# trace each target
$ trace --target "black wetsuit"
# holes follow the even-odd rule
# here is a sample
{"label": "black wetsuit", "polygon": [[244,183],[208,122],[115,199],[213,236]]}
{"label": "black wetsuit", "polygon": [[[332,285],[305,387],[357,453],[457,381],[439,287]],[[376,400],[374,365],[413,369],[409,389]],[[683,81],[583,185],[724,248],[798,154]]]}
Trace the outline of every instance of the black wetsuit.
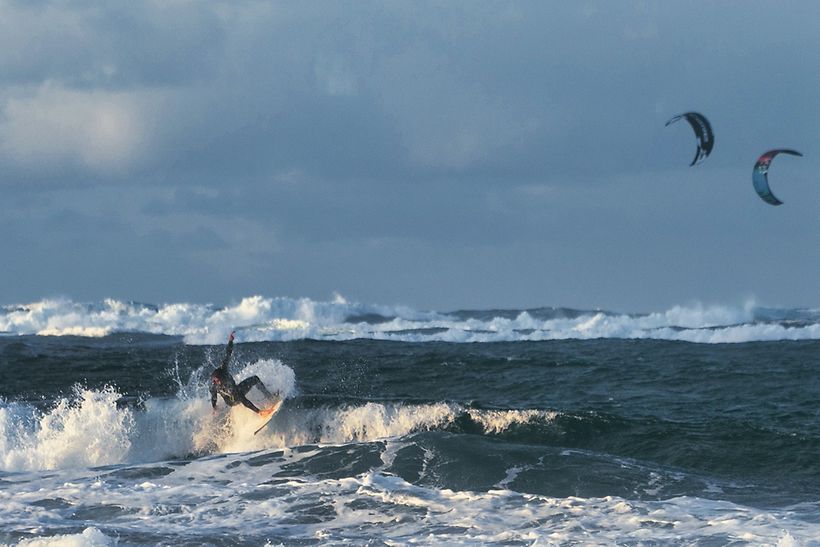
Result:
{"label": "black wetsuit", "polygon": [[246,395],[251,388],[255,386],[259,388],[266,397],[273,398],[260,379],[255,375],[248,378],[237,384],[235,382],[228,370],[228,365],[233,349],[233,339],[230,339],[228,343],[225,356],[220,367],[214,370],[211,376],[210,394],[212,407],[216,409],[217,394],[221,395],[226,404],[230,406],[234,406],[240,403],[257,413],[260,411],[251,401],[247,399]]}

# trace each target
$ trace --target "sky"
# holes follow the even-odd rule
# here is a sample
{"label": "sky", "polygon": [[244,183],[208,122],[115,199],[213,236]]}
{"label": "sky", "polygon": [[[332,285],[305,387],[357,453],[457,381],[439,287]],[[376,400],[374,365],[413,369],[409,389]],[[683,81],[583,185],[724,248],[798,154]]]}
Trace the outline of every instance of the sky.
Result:
{"label": "sky", "polygon": [[[0,304],[19,304],[57,296],[90,302],[110,298],[155,303],[190,302],[228,304],[249,295],[334,299],[441,310],[559,306],[641,313],[694,303],[787,307],[820,306],[820,34],[820,3],[812,1],[645,2],[365,1],[336,2],[212,1],[0,1]],[[750,178],[755,159],[768,149],[797,148],[805,157],[779,156],[768,177],[781,206],[766,205],[754,192]],[[715,131],[715,150],[705,162],[690,168],[697,141],[686,122],[663,126],[671,116],[693,110],[707,115]]]}

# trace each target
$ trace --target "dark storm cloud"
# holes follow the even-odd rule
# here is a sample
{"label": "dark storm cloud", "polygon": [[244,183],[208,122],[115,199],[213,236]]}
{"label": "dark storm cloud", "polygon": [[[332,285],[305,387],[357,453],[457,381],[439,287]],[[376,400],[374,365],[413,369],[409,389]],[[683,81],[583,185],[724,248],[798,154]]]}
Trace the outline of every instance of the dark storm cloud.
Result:
{"label": "dark storm cloud", "polygon": [[[70,89],[114,89],[137,96],[129,106],[137,117],[151,119],[128,144],[141,150],[130,170],[153,169],[202,178],[257,176],[294,168],[320,177],[469,180],[532,179],[560,182],[637,169],[636,165],[661,165],[652,144],[664,119],[684,108],[703,108],[727,125],[753,116],[768,131],[783,117],[771,106],[770,86],[778,88],[778,100],[807,102],[818,83],[816,66],[793,69],[797,41],[818,45],[809,22],[817,7],[774,10],[750,3],[694,8],[634,3],[615,8],[602,4],[555,6],[542,3],[434,4],[311,4],[296,6],[247,2],[232,4],[108,4],[15,6],[14,13],[35,31],[10,33],[3,63],[9,76],[29,71],[8,84],[55,82]],[[721,144],[725,151],[734,142],[723,132]],[[56,24],[34,23],[37,14]],[[10,43],[25,34],[24,44]]]}
{"label": "dark storm cloud", "polygon": [[[276,2],[4,3],[0,29],[0,183],[8,199],[1,207],[8,231],[25,235],[26,245],[6,241],[5,250],[24,257],[3,280],[8,288],[32,269],[30,297],[55,290],[143,299],[228,298],[256,292],[324,297],[335,289],[365,300],[404,301],[436,306],[565,304],[652,308],[693,298],[733,299],[753,294],[798,302],[812,291],[808,273],[818,266],[811,211],[805,209],[816,189],[805,182],[816,169],[820,43],[816,27],[820,9],[816,3],[723,2],[715,3],[372,2],[280,3]],[[786,220],[756,203],[749,178],[756,155],[776,145],[803,150],[802,166],[786,165],[773,184],[793,213]],[[702,166],[687,168],[696,144],[686,125],[662,126],[673,115],[692,109],[706,113],[716,130],[716,150]],[[91,287],[81,280],[84,267],[109,273]],[[56,262],[73,275],[65,279],[45,273]],[[65,234],[75,234],[77,252],[60,249]],[[160,273],[142,271],[150,264],[169,273],[164,283]],[[771,280],[795,275],[788,289]],[[110,258],[124,252],[129,269]],[[32,240],[55,253],[31,250]],[[729,256],[748,267],[727,267]],[[196,288],[184,278],[192,271]]]}
{"label": "dark storm cloud", "polygon": [[7,84],[37,84],[47,81],[59,81],[77,88],[130,88],[147,85],[179,85],[208,78],[223,44],[224,26],[213,9],[196,9],[187,3],[77,2],[7,2],[3,2],[4,16],[0,23],[0,82]]}

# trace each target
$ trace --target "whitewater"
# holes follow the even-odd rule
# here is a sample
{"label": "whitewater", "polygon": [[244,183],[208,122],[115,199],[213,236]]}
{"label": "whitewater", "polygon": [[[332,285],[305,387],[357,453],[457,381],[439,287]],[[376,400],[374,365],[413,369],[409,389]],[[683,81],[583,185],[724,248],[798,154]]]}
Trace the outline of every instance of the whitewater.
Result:
{"label": "whitewater", "polygon": [[245,341],[284,341],[304,339],[349,340],[360,338],[403,341],[483,342],[610,338],[675,340],[703,343],[730,343],[771,340],[800,340],[820,338],[820,309],[778,309],[759,307],[753,301],[734,307],[702,305],[676,306],[663,312],[627,314],[598,310],[578,310],[566,308],[539,308],[523,310],[461,310],[449,313],[414,310],[408,307],[371,305],[347,302],[342,296],[336,294],[332,301],[320,302],[307,299],[248,297],[233,305],[221,307],[187,303],[153,305],[109,299],[95,303],[83,303],[65,299],[51,299],[27,304],[9,305],[0,307],[0,333],[11,335],[76,336],[98,337],[120,332],[133,332],[182,336],[187,344],[218,344],[231,328],[241,329]]}
{"label": "whitewater", "polygon": [[[820,363],[820,310],[780,309],[745,303],[734,307],[694,304],[648,313],[545,307],[523,309],[438,311],[352,303],[338,295],[329,301],[253,296],[227,306],[190,303],[150,304],[110,300],[88,303],[56,298],[0,308],[0,545],[261,545],[550,544],[820,545],[820,418],[817,368]],[[210,406],[207,379],[224,354],[226,337],[233,328],[238,333],[230,370],[237,380],[255,375],[285,399],[281,410],[260,435],[252,435],[260,419],[243,407]]]}

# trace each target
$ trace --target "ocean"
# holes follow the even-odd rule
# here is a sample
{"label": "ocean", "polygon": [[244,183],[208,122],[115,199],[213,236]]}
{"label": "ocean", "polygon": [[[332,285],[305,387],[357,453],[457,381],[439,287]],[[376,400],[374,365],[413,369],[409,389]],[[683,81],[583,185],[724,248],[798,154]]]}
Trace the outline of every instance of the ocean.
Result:
{"label": "ocean", "polygon": [[[55,545],[820,545],[820,310],[763,308],[751,302],[737,306],[681,306],[653,313],[556,308],[438,311],[351,303],[338,296],[329,301],[254,296],[226,307],[191,303],[157,305],[111,300],[89,303],[58,299],[0,307],[0,544]],[[244,407],[209,406],[208,376],[224,355],[226,338],[233,327],[237,334],[230,370],[238,381],[254,374],[285,397],[281,412],[256,436],[260,418]]]}

